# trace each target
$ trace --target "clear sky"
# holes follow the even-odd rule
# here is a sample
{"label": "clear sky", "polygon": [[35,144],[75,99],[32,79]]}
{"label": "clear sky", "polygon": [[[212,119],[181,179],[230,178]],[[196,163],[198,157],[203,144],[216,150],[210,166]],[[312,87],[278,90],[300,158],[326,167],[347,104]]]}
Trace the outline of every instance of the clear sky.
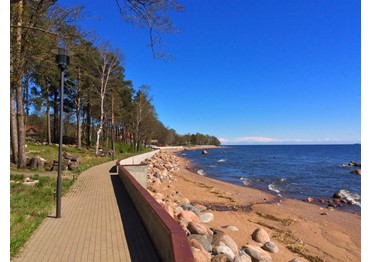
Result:
{"label": "clear sky", "polygon": [[186,9],[182,12],[172,14],[173,23],[181,31],[177,34],[163,35],[167,50],[175,59],[170,61],[154,60],[148,46],[148,31],[134,28],[121,19],[115,1],[59,0],[59,4],[65,5],[80,4],[86,6],[85,12],[91,16],[78,22],[84,31],[94,29],[102,41],[107,40],[115,47],[121,48],[125,55],[126,78],[133,81],[135,87],[145,84],[151,87],[150,92],[160,120],[169,128],[173,128],[180,134],[199,132],[216,136],[225,144],[264,143],[361,143],[361,10],[360,1],[352,0],[247,0],[225,1],[221,0],[205,1],[180,0]]}

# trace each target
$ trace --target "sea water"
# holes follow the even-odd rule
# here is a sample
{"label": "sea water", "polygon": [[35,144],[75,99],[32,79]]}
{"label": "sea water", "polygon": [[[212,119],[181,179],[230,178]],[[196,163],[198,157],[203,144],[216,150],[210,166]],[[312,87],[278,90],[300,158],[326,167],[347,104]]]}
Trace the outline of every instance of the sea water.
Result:
{"label": "sea water", "polygon": [[334,192],[340,192],[354,204],[346,204],[336,208],[347,211],[360,213],[361,205],[361,176],[351,172],[359,167],[348,167],[349,162],[354,161],[359,164],[361,160],[361,144],[351,145],[256,145],[230,146],[208,149],[208,154],[202,154],[200,150],[185,150],[179,154],[191,161],[193,168],[198,174],[239,185],[255,188],[270,192],[278,196],[303,200],[310,196],[317,202],[321,199],[327,200],[332,199]]}

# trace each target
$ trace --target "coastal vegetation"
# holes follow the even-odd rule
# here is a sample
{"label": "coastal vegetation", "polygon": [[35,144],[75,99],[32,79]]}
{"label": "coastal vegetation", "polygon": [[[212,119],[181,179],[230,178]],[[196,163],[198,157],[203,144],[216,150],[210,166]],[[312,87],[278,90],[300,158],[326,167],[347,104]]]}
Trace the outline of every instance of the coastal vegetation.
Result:
{"label": "coastal vegetation", "polygon": [[[109,147],[113,150],[116,143],[133,148],[136,153],[143,147],[152,143],[159,145],[213,144],[217,145],[221,142],[215,137],[198,133],[194,134],[180,135],[160,121],[150,94],[150,86],[146,85],[134,86],[132,81],[125,76],[124,57],[122,50],[112,48],[109,42],[102,43],[95,40],[99,37],[84,31],[74,24],[83,16],[83,6],[77,6],[70,8],[58,4],[54,1],[28,1],[20,0],[11,2],[10,22],[10,112],[11,162],[21,169],[27,166],[26,142],[28,137],[35,141],[43,142],[49,145],[57,142],[59,138],[60,75],[52,50],[58,47],[63,47],[74,53],[70,58],[68,67],[64,70],[63,120],[63,144],[76,144],[78,149],[95,147],[95,155],[99,154],[100,149]],[[175,30],[167,15],[167,10],[182,11],[182,6],[176,1],[167,1],[163,0],[152,6],[151,1],[117,1],[119,11],[126,20],[136,26],[149,28],[150,45],[155,58],[162,55],[157,50],[157,35]]]}

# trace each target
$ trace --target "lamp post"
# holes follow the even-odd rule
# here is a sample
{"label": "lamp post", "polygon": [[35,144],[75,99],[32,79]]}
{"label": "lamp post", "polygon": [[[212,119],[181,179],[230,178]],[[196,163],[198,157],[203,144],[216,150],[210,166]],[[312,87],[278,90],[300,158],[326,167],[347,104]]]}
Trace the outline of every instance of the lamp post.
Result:
{"label": "lamp post", "polygon": [[63,120],[62,122],[63,114],[63,108],[64,86],[64,71],[67,67],[69,63],[69,55],[73,55],[73,52],[67,50],[63,48],[59,48],[51,50],[56,56],[56,62],[60,70],[60,99],[59,130],[59,142],[58,165],[57,187],[56,192],[56,218],[61,218],[61,211],[62,179],[61,173],[62,171],[62,154],[63,132]]}

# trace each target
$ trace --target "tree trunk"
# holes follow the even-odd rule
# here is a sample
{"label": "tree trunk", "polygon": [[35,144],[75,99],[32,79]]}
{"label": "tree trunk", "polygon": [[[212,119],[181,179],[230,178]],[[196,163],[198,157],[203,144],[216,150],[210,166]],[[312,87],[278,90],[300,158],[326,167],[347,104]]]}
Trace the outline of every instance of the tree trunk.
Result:
{"label": "tree trunk", "polygon": [[26,165],[25,137],[24,115],[23,100],[22,80],[24,68],[24,59],[22,55],[22,26],[23,4],[23,0],[19,0],[18,4],[19,11],[19,15],[17,23],[18,27],[16,33],[16,49],[17,61],[16,65],[17,69],[15,84],[16,91],[17,113],[17,124],[18,130],[17,128],[18,142],[18,168],[24,168]]}
{"label": "tree trunk", "polygon": [[111,100],[111,139],[112,144],[113,160],[115,156],[115,133],[116,129],[115,128],[115,122],[114,105],[114,95],[112,91]]}
{"label": "tree trunk", "polygon": [[86,143],[87,147],[90,147],[91,145],[91,105],[89,95],[88,97],[86,113],[87,114],[86,121]]}
{"label": "tree trunk", "polygon": [[29,76],[27,72],[26,71],[26,75],[24,83],[24,92],[23,96],[24,104],[24,113],[25,111],[24,119],[25,127],[29,126],[28,125],[29,107]]}
{"label": "tree trunk", "polygon": [[77,149],[81,149],[81,109],[81,94],[80,87],[81,81],[80,70],[80,66],[78,69],[78,76],[77,95],[76,113],[77,123]]}
{"label": "tree trunk", "polygon": [[101,95],[100,112],[100,121],[99,128],[97,132],[97,136],[96,147],[95,152],[96,150],[96,155],[98,155],[99,149],[100,134],[101,134],[103,126],[104,118],[104,95]]}
{"label": "tree trunk", "polygon": [[10,125],[11,145],[12,155],[11,159],[12,163],[16,164],[18,161],[18,146],[17,127],[17,122],[15,108],[15,91],[12,87],[10,90]]}
{"label": "tree trunk", "polygon": [[46,106],[47,123],[47,139],[48,145],[51,145],[51,126],[50,111],[49,98],[49,87],[47,83],[46,88],[46,101],[47,99]]}

